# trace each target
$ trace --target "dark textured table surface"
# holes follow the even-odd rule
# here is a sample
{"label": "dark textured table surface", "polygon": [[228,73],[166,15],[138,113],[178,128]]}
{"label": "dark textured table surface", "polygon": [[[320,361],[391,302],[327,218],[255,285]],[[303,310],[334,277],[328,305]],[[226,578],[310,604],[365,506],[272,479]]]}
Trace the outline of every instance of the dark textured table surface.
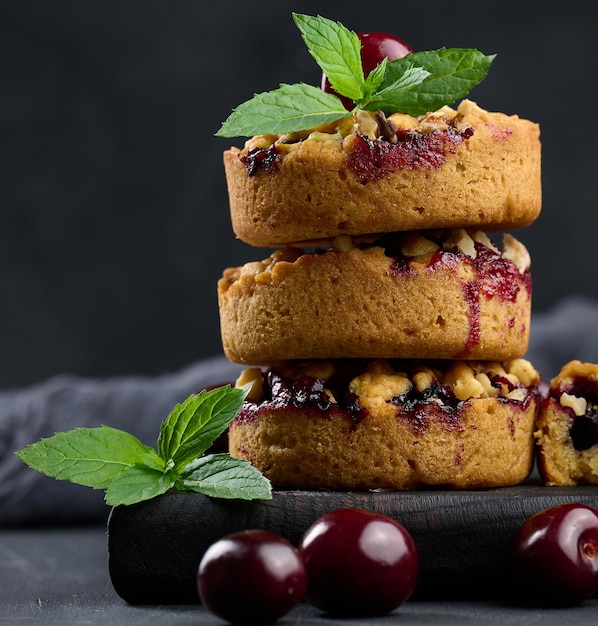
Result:
{"label": "dark textured table surface", "polygon": [[[224,624],[221,620],[210,614],[201,605],[174,605],[130,606],[117,595],[112,586],[109,575],[106,530],[103,526],[39,529],[14,529],[0,531],[0,624],[42,624],[46,625],[81,624],[91,625],[102,624],[133,626],[137,624]],[[571,609],[529,609],[507,606],[500,602],[409,601],[393,613],[381,618],[357,620],[336,620],[325,616],[308,605],[302,604],[281,620],[280,624],[329,624],[342,623],[364,626],[379,624],[399,624],[403,626],[414,624],[511,624],[519,626],[534,625],[594,625],[598,623],[598,599],[594,599]]]}

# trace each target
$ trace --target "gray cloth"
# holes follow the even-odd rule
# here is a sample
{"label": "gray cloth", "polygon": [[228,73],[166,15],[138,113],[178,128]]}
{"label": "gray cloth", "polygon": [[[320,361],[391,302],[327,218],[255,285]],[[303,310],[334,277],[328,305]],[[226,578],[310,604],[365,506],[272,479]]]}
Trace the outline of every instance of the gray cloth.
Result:
{"label": "gray cloth", "polygon": [[[32,524],[98,522],[107,518],[108,509],[103,500],[103,492],[61,481],[56,481],[30,469],[15,456],[14,452],[43,437],[80,426],[97,426],[104,424],[129,431],[148,445],[155,446],[160,424],[176,404],[203,387],[234,381],[241,368],[227,361],[224,356],[216,356],[173,373],[157,377],[130,377],[99,380],[64,376],[57,376],[30,388],[0,392],[0,527]],[[529,349],[526,356],[535,366],[546,381],[555,375],[563,364],[573,359],[598,363],[598,302],[584,298],[569,298],[555,305],[551,310],[533,316]]]}
{"label": "gray cloth", "polygon": [[34,386],[20,390],[9,390],[0,394],[0,527],[31,524],[98,521],[106,518],[109,510],[103,501],[103,492],[62,481],[56,481],[28,468],[14,453],[41,438],[77,427],[96,427],[102,424],[126,430],[148,445],[155,447],[160,425],[176,404],[181,402],[194,392],[211,385],[234,382],[240,368],[230,363],[222,356],[199,362],[178,372],[157,377],[131,377],[100,379],[89,379],[60,375]]}

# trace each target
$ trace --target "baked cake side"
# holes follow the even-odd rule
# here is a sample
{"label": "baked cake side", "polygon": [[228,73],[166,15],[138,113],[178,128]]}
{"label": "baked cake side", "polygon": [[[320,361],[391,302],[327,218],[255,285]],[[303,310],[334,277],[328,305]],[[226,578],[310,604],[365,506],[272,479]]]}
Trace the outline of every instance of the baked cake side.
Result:
{"label": "baked cake side", "polygon": [[548,396],[542,402],[537,421],[537,429],[535,433],[538,449],[538,468],[547,485],[552,486],[571,486],[581,484],[598,484],[598,364],[588,363],[572,360],[564,365],[558,375],[551,380]]}
{"label": "baked cake side", "polygon": [[[233,148],[223,153],[233,230],[240,239],[253,246],[276,247],[305,240],[350,235],[436,228],[473,227],[487,231],[508,230],[530,225],[541,211],[541,150],[539,124],[518,117],[486,111],[466,99],[455,109],[446,107],[420,118],[399,114],[391,115],[382,126],[373,113],[365,113],[323,128],[281,136],[269,135],[256,136],[247,141],[243,149]],[[396,130],[388,136],[388,126]]]}

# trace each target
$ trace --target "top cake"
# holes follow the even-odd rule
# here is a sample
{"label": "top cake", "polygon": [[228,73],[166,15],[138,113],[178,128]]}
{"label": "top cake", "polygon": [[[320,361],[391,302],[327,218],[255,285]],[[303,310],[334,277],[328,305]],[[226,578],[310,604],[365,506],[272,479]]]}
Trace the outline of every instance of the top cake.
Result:
{"label": "top cake", "polygon": [[239,239],[256,247],[276,247],[339,236],[441,228],[468,227],[489,231],[501,231],[527,226],[537,218],[541,209],[541,150],[539,125],[515,115],[486,111],[470,100],[464,100],[455,108],[446,106],[425,115],[389,114],[357,110],[352,116],[308,130],[276,135],[256,135],[246,141],[243,149],[232,148],[223,153],[233,230]]}

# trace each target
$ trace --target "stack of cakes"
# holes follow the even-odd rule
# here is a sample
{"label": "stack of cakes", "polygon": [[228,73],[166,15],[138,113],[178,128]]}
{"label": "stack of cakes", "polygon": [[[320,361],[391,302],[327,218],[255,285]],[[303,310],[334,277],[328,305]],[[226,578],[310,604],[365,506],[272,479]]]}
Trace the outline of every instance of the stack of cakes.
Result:
{"label": "stack of cakes", "polygon": [[256,136],[224,155],[233,229],[238,238],[253,246],[276,249],[267,259],[225,270],[217,288],[224,353],[233,362],[247,365],[236,385],[251,385],[247,400],[228,430],[230,455],[248,460],[270,479],[274,487],[347,489],[411,489],[424,486],[442,486],[459,489],[505,486],[523,482],[533,467],[539,374],[523,357],[528,347],[531,307],[530,257],[524,245],[506,231],[527,226],[537,218],[541,210],[540,135],[538,124],[513,116],[486,111],[466,99],[456,108],[444,107],[423,117],[360,112],[335,124],[300,133]]}

